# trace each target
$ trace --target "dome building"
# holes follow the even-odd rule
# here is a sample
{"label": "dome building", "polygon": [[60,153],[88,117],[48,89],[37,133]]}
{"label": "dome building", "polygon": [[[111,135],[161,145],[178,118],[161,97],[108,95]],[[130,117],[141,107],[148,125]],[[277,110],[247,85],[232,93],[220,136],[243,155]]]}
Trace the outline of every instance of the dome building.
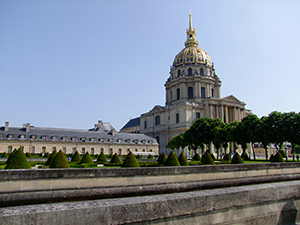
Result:
{"label": "dome building", "polygon": [[[193,123],[197,119],[201,117],[219,118],[224,122],[228,123],[232,121],[241,121],[242,118],[251,113],[251,111],[244,108],[246,104],[231,95],[221,99],[221,81],[215,71],[214,65],[209,55],[199,47],[196,38],[195,28],[192,27],[192,19],[190,13],[189,18],[189,27],[186,31],[187,37],[184,48],[176,55],[170,70],[170,75],[165,83],[166,99],[165,106],[156,106],[148,112],[143,114],[138,118],[133,119],[140,122],[135,124],[135,133],[139,128],[139,132],[150,136],[158,140],[160,153],[165,152],[167,155],[171,150],[165,148],[169,140],[173,137],[187,130]],[[130,129],[131,120],[121,130],[121,132],[128,132]]]}

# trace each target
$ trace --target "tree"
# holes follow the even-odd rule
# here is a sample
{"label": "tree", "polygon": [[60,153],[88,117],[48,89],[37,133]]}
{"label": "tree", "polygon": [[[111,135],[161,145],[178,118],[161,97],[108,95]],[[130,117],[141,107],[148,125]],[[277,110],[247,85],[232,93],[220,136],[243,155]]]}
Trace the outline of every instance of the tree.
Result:
{"label": "tree", "polygon": [[300,145],[300,115],[299,113],[291,112],[289,114],[285,116],[285,122],[284,120],[285,125],[284,128],[284,132],[286,136],[287,141],[291,143],[292,152],[293,156],[293,161],[295,161],[295,154],[297,145]]}
{"label": "tree", "polygon": [[213,140],[212,141],[217,151],[217,160],[219,157],[219,151],[222,145],[222,140],[221,136],[223,127],[224,127],[224,123],[222,122],[220,118],[218,118],[214,120],[213,136]]}

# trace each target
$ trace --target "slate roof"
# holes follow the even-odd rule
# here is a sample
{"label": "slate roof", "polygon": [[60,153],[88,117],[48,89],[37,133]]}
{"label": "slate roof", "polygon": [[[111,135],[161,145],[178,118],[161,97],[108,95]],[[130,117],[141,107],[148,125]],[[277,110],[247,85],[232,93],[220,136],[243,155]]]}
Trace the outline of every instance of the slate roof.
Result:
{"label": "slate roof", "polygon": [[[31,127],[28,133],[25,128],[15,127],[9,127],[9,131],[4,131],[4,127],[0,127],[0,140],[14,140],[41,141],[74,142],[99,143],[105,143],[128,144],[157,144],[156,138],[155,139],[143,134],[139,134],[123,133],[115,132],[115,134],[105,132],[97,131],[92,131],[80,129],[75,129],[53,128]],[[13,135],[13,139],[9,139],[9,135]],[[21,139],[23,134],[25,138]],[[76,140],[72,139],[76,137]],[[32,138],[35,136],[35,139]]]}
{"label": "slate roof", "polygon": [[140,126],[140,117],[136,117],[138,118],[134,118],[128,121],[121,129],[121,130],[124,129],[133,127],[138,126]]}

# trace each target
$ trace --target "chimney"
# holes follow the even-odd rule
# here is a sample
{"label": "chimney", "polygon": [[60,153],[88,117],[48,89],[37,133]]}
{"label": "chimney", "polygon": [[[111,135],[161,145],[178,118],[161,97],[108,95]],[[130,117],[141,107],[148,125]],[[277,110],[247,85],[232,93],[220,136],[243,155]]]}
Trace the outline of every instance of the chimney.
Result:
{"label": "chimney", "polygon": [[102,120],[98,120],[98,127],[100,128],[102,125]]}
{"label": "chimney", "polygon": [[5,127],[4,131],[8,131],[9,129],[9,122],[5,122]]}
{"label": "chimney", "polygon": [[112,129],[111,132],[111,133],[114,137],[115,133],[115,129]]}
{"label": "chimney", "polygon": [[29,132],[30,130],[30,123],[26,123],[26,132]]}

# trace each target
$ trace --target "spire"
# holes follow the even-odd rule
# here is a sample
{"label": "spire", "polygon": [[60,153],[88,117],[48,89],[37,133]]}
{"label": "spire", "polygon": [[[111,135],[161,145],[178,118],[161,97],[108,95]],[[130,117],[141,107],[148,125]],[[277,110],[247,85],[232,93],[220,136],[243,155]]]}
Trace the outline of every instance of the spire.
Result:
{"label": "spire", "polygon": [[198,46],[198,42],[196,40],[196,35],[195,30],[192,26],[192,20],[191,11],[190,9],[189,18],[189,27],[186,32],[187,34],[187,39],[185,43],[186,48],[187,47],[190,46]]}

